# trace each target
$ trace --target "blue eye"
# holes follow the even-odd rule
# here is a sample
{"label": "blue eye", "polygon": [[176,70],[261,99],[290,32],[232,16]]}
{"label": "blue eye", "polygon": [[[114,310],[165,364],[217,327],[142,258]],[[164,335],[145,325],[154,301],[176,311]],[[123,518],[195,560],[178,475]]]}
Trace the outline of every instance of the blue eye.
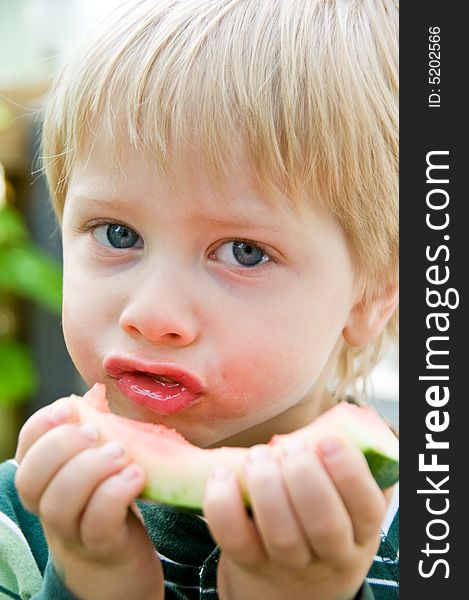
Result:
{"label": "blue eye", "polygon": [[218,248],[214,254],[217,259],[235,266],[254,267],[271,260],[270,258],[261,247],[251,242],[238,240],[225,243]]}
{"label": "blue eye", "polygon": [[104,245],[119,249],[126,249],[135,247],[140,240],[140,244],[136,247],[143,247],[140,236],[134,231],[127,226],[116,223],[115,223],[94,227],[93,234],[98,241],[99,242]]}
{"label": "blue eye", "polygon": [[262,249],[252,244],[240,241],[233,242],[233,254],[237,261],[244,266],[254,266],[264,262],[266,258]]}

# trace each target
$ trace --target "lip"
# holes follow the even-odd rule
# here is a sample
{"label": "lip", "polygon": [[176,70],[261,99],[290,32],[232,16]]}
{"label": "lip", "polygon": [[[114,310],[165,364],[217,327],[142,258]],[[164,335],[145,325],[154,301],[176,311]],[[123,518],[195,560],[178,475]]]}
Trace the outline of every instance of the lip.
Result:
{"label": "lip", "polygon": [[[157,363],[137,360],[129,357],[121,356],[109,356],[103,361],[103,366],[108,375],[123,394],[132,402],[143,406],[160,415],[166,415],[180,412],[196,404],[205,392],[205,388],[200,380],[192,374],[170,363]],[[175,382],[163,382],[155,380],[155,375],[169,378]]]}

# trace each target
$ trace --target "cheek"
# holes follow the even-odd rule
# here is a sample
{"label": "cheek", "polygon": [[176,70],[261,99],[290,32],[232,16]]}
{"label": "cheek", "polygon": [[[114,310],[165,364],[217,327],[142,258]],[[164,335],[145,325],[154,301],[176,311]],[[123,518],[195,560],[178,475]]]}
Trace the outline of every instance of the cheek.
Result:
{"label": "cheek", "polygon": [[106,314],[103,310],[102,293],[102,287],[83,284],[88,279],[81,277],[71,277],[66,271],[64,274],[62,324],[65,342],[70,355],[77,369],[88,384],[93,383],[101,378],[99,368],[101,364],[99,357],[99,344],[105,339],[106,319]]}
{"label": "cheek", "polygon": [[[217,416],[229,418],[255,411],[267,418],[284,410],[306,398],[330,364],[331,354],[336,351],[353,302],[352,285],[337,276],[331,277],[329,268],[321,277],[315,277],[278,291],[276,302],[272,302],[272,295],[266,298],[262,308],[256,307],[251,316],[244,306],[242,311],[235,311],[241,317],[230,330],[224,329],[223,344],[219,345],[219,361],[212,371],[220,373],[221,385],[217,388],[224,400]],[[217,315],[220,324],[227,313],[232,314],[229,305],[225,305],[225,315]]]}
{"label": "cheek", "polygon": [[69,302],[64,294],[62,317],[62,324],[64,337],[67,349],[77,369],[88,384],[92,379],[92,375],[87,371],[93,362],[93,336],[90,335],[90,331],[96,331],[92,322],[88,311],[84,310],[84,304],[82,303],[73,301]]}
{"label": "cheek", "polygon": [[218,358],[220,362],[211,370],[218,375],[216,388],[220,403],[214,416],[228,419],[249,414],[253,416],[257,413],[269,418],[301,400],[311,391],[336,343],[341,328],[326,328],[305,319],[279,318],[274,321],[252,323],[248,326],[240,326],[228,335]]}
{"label": "cheek", "polygon": [[301,401],[311,390],[317,375],[317,370],[312,363],[302,360],[292,361],[288,349],[284,352],[243,353],[239,360],[224,364],[220,371],[220,384],[214,388],[216,400],[211,406],[210,416],[216,419],[232,421],[242,419],[245,427],[266,421]]}

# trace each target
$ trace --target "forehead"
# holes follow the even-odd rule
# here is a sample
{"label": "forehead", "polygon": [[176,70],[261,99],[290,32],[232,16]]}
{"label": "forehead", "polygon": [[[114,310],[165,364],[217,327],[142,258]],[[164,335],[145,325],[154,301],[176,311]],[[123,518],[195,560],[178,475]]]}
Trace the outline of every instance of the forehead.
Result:
{"label": "forehead", "polygon": [[136,146],[122,136],[116,139],[98,135],[92,141],[84,144],[77,157],[68,188],[66,197],[84,197],[107,201],[143,198],[163,198],[177,204],[178,200],[184,203],[190,202],[192,206],[202,212],[217,206],[227,214],[231,211],[237,213],[253,210],[266,221],[272,215],[277,222],[279,217],[294,219],[300,218],[310,203],[294,202],[274,186],[268,189],[260,183],[240,142],[232,141],[227,152],[228,159],[219,170],[214,170],[202,159],[202,153],[188,144],[185,153],[171,161],[169,170],[165,171],[156,154],[147,149]]}

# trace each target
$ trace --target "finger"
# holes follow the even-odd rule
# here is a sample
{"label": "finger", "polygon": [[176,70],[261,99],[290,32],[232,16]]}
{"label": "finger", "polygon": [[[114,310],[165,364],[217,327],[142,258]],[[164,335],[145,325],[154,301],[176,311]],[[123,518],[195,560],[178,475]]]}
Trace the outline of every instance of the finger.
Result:
{"label": "finger", "polygon": [[67,424],[56,427],[52,429],[39,438],[24,456],[16,474],[15,483],[23,504],[31,511],[37,514],[39,509],[39,501],[46,488],[57,473],[72,457],[86,448],[96,444],[99,435],[94,425],[87,423],[81,425]]}
{"label": "finger", "polygon": [[396,485],[392,485],[392,486],[382,490],[382,492],[385,498],[387,507],[391,504],[393,497],[396,492]]}
{"label": "finger", "polygon": [[[83,512],[94,492],[101,482],[121,470],[129,461],[122,446],[118,442],[111,441],[99,447],[87,448],[71,457],[56,474],[45,489],[40,499],[38,512],[43,523],[60,531],[61,536],[70,539],[76,539],[79,535],[79,522]],[[68,499],[64,503],[64,498]]]}
{"label": "finger", "polygon": [[53,403],[40,409],[31,416],[22,427],[19,435],[17,448],[15,456],[15,460],[20,463],[28,450],[36,441],[46,433],[59,425],[69,422],[75,422],[79,420],[79,415],[77,410],[73,403],[69,402],[69,398],[61,398]]}
{"label": "finger", "polygon": [[[83,514],[80,524],[80,537],[83,545],[98,554],[107,555],[111,552],[119,552],[123,549],[128,550],[129,534],[129,528],[138,526],[143,532],[143,523],[140,515],[135,513],[134,499],[139,495],[145,486],[146,478],[143,469],[135,463],[125,465],[123,469],[104,480],[94,491]],[[111,505],[113,510],[108,510]]]}
{"label": "finger", "polygon": [[353,533],[352,524],[342,500],[335,486],[314,450],[299,440],[293,440],[284,446],[281,461],[282,472],[291,502],[310,543],[315,555],[319,558],[334,562],[341,562],[349,557],[353,549]]}
{"label": "finger", "polygon": [[322,441],[318,446],[318,453],[346,508],[352,522],[355,542],[361,545],[378,540],[380,525],[386,513],[386,500],[382,492],[374,480],[363,455],[356,446],[338,438],[329,438]]}
{"label": "finger", "polygon": [[267,559],[254,523],[249,517],[246,510],[238,482],[235,475],[229,468],[219,467],[213,473],[207,483],[204,499],[204,515],[212,535],[216,541],[221,547],[223,552],[240,565],[252,566],[262,563]]}
{"label": "finger", "polygon": [[248,492],[251,499],[254,517],[267,553],[272,560],[288,567],[302,568],[311,562],[312,556],[310,546],[300,525],[293,507],[289,499],[279,466],[269,447],[261,445],[250,448],[246,465],[246,479]]}

